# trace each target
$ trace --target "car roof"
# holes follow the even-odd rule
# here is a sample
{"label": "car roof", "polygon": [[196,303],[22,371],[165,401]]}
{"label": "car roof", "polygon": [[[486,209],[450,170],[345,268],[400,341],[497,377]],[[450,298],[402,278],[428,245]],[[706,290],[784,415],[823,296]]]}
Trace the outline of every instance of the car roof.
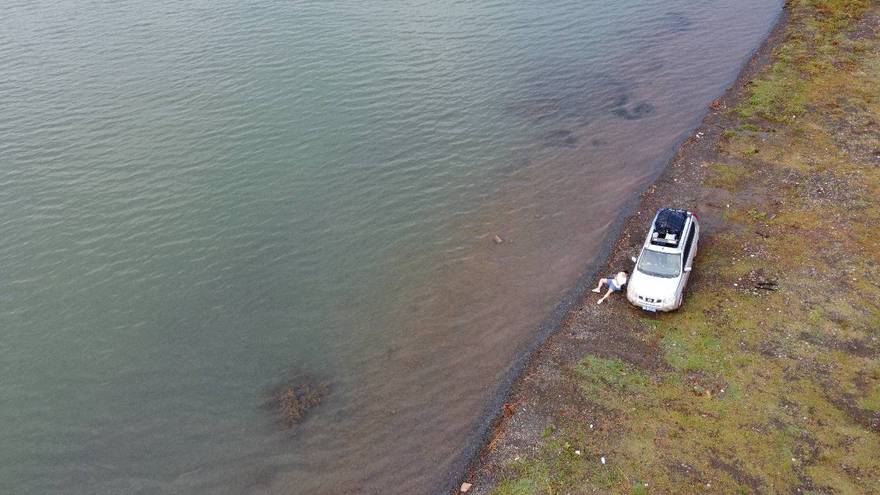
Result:
{"label": "car roof", "polygon": [[681,209],[665,208],[660,208],[654,218],[643,248],[658,252],[679,254],[683,251],[683,235],[690,223],[693,222],[693,216],[689,211]]}

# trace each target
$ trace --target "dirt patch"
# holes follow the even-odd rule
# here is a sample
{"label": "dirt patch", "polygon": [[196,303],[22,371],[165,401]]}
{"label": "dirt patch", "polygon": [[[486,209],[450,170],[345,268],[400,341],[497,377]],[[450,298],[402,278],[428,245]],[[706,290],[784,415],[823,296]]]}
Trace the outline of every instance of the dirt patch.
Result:
{"label": "dirt patch", "polygon": [[738,481],[744,486],[748,487],[752,493],[762,493],[768,491],[761,480],[747,474],[738,466],[734,463],[725,462],[718,457],[718,453],[715,452],[710,462],[712,467],[729,475],[733,478]]}

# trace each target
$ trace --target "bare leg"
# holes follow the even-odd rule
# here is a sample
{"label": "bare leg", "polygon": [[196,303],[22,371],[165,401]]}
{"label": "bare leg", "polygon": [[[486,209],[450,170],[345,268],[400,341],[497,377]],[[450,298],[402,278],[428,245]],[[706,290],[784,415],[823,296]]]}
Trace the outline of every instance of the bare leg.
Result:
{"label": "bare leg", "polygon": [[605,301],[604,300],[608,298],[613,291],[611,288],[609,288],[606,293],[601,299],[597,301],[597,304],[600,304]]}
{"label": "bare leg", "polygon": [[598,294],[601,290],[602,286],[606,283],[606,279],[604,278],[600,278],[600,280],[596,288],[595,288],[591,291]]}

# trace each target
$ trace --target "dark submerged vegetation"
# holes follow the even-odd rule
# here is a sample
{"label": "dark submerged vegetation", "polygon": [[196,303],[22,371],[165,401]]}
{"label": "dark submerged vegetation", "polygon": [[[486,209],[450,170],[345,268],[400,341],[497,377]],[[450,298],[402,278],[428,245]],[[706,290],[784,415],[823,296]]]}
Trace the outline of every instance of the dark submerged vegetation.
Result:
{"label": "dark submerged vegetation", "polygon": [[263,405],[273,416],[282,429],[290,429],[304,421],[311,410],[319,405],[329,392],[329,385],[319,381],[313,376],[300,372],[291,372],[289,378],[265,391]]}

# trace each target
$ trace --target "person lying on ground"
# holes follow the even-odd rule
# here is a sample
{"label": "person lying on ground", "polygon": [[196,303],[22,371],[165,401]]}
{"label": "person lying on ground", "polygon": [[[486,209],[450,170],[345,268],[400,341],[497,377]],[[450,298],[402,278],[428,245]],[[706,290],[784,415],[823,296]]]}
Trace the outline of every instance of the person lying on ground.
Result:
{"label": "person lying on ground", "polygon": [[628,272],[622,271],[617,273],[614,277],[601,278],[596,288],[591,291],[598,294],[604,285],[607,285],[608,289],[605,295],[597,301],[597,305],[603,302],[609,297],[611,293],[621,291],[623,287],[627,282],[628,278]]}

